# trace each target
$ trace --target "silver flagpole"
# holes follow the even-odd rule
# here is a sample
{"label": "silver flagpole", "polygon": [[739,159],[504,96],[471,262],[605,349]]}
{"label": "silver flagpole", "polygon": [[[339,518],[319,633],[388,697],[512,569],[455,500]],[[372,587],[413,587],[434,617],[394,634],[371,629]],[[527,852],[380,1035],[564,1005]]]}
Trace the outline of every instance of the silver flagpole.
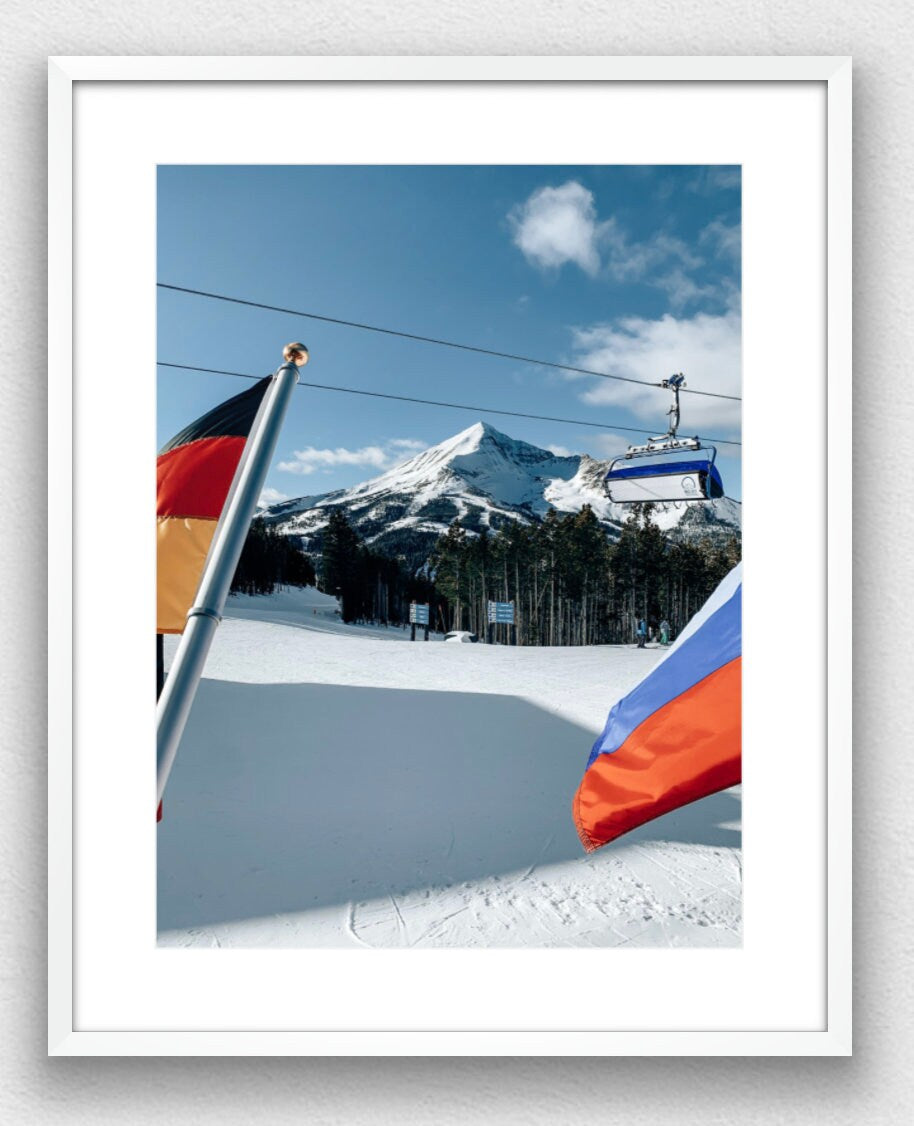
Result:
{"label": "silver flagpole", "polygon": [[225,602],[263,485],[292,393],[298,381],[298,368],[308,361],[308,351],[303,344],[291,344],[284,351],[286,361],[276,371],[262,401],[237,468],[205,562],[194,604],[188,612],[186,625],[157,706],[157,803],[161,801],[216,628],[221,620]]}

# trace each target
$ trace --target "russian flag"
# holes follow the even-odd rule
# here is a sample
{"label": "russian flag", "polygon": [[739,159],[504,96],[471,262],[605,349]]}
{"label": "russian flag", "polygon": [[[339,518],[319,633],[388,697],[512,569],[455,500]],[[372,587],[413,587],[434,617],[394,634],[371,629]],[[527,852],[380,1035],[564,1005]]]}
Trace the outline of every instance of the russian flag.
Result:
{"label": "russian flag", "polygon": [[578,832],[586,851],[592,851],[630,830],[666,812],[741,782],[741,593],[742,563],[727,575],[658,665],[610,711],[604,731],[593,747],[583,779],[574,798],[573,811]]}

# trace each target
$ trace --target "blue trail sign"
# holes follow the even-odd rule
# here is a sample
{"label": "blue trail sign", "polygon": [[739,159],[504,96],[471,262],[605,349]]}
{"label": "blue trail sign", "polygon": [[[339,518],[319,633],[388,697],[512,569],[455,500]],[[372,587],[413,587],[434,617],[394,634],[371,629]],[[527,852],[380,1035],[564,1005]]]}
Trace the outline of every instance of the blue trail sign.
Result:
{"label": "blue trail sign", "polygon": [[410,612],[409,621],[414,624],[425,625],[429,624],[429,604],[420,604],[414,602],[410,604]]}
{"label": "blue trail sign", "polygon": [[488,601],[488,622],[491,623],[512,625],[515,623],[514,602],[500,602]]}

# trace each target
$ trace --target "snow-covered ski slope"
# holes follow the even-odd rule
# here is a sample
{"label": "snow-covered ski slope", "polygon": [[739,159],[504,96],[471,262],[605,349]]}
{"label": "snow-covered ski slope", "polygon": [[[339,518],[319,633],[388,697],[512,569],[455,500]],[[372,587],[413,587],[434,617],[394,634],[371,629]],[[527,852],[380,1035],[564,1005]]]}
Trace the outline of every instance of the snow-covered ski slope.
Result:
{"label": "snow-covered ski slope", "polygon": [[[409,642],[406,630],[342,625],[333,600],[308,589],[263,598],[232,598],[212,649],[165,797],[164,818],[158,828],[159,944],[171,946],[310,947],[738,946],[741,941],[740,797],[738,789],[722,792],[664,817],[585,857],[572,823],[571,802],[592,744],[613,701],[632,687],[662,655],[660,650],[623,647],[536,648]],[[166,638],[168,661],[178,639]]]}

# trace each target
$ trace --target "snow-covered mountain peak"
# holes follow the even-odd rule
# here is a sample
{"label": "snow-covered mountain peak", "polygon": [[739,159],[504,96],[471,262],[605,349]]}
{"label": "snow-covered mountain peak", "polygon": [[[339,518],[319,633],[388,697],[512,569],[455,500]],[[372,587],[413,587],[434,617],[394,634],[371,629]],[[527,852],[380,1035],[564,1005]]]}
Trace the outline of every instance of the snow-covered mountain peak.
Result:
{"label": "snow-covered mountain peak", "polygon": [[456,457],[471,456],[485,446],[499,443],[497,439],[512,440],[484,422],[478,421],[469,427],[455,435],[419,453],[394,471],[409,471],[414,467],[442,466],[449,463]]}
{"label": "snow-covered mountain peak", "polygon": [[[534,523],[543,518],[551,507],[561,512],[576,512],[587,503],[611,534],[617,534],[629,510],[610,502],[602,486],[608,463],[585,455],[560,455],[514,438],[479,420],[457,434],[418,453],[376,477],[354,487],[277,504],[268,511],[268,518],[289,533],[300,535],[311,550],[320,550],[321,532],[334,508],[342,508],[367,541],[394,554],[406,552],[418,564],[455,517],[471,532],[512,522]],[[655,513],[655,520],[663,529],[681,528],[687,534],[713,533],[716,525],[724,535],[740,529],[740,505],[730,500],[710,501],[703,512],[690,515],[688,507]]]}
{"label": "snow-covered mountain peak", "polygon": [[575,457],[558,457],[545,450],[509,436],[480,420],[466,429],[349,491],[354,496],[389,492],[420,491],[426,500],[429,491],[453,491],[454,487],[488,495],[510,504],[527,504],[541,498],[546,481],[554,478],[569,479],[577,470],[579,458]]}
{"label": "snow-covered mountain peak", "polygon": [[441,443],[436,448],[447,447],[456,453],[468,453],[478,449],[481,443],[494,437],[504,437],[493,427],[481,420],[479,420],[464,430]]}
{"label": "snow-covered mountain peak", "polygon": [[440,463],[449,462],[458,457],[466,457],[484,451],[499,450],[505,457],[529,456],[530,452],[541,458],[547,451],[515,439],[500,431],[490,424],[480,420],[459,433],[424,451],[406,464],[419,461]]}

